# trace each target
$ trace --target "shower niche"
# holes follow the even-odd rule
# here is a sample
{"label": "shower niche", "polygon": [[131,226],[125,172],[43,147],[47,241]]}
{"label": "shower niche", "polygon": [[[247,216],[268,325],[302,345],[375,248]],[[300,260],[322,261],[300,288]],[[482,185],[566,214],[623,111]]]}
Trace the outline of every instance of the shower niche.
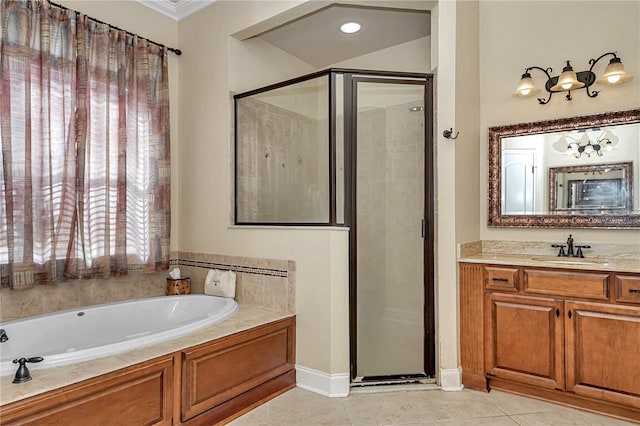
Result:
{"label": "shower niche", "polygon": [[349,227],[351,376],[353,383],[386,382],[397,380],[420,380],[434,375],[433,274],[433,183],[432,76],[427,74],[345,69],[330,69],[233,96],[235,107],[235,202],[234,219],[236,225],[284,225]]}

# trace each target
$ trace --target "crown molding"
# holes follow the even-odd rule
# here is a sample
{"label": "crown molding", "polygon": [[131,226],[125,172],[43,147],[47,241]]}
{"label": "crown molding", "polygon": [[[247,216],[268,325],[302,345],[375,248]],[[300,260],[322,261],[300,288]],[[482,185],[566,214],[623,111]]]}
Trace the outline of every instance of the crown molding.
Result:
{"label": "crown molding", "polygon": [[169,17],[175,20],[180,20],[189,15],[215,2],[217,0],[179,0],[175,1],[167,0],[136,0],[137,2]]}

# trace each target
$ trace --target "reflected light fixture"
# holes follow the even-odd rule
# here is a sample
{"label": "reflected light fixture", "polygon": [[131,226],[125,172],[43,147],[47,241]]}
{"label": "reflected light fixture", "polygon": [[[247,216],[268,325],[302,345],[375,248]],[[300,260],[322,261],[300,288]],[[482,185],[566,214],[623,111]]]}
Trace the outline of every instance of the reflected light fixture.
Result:
{"label": "reflected light fixture", "polygon": [[[590,90],[590,87],[595,83],[603,85],[617,85],[626,83],[632,80],[633,76],[626,72],[621,60],[615,52],[608,52],[595,59],[589,60],[590,67],[588,71],[583,71],[575,72],[568,59],[566,65],[559,76],[551,76],[552,68],[543,68],[536,66],[527,67],[522,75],[517,87],[516,91],[513,95],[516,97],[530,97],[542,91],[535,86],[530,71],[535,70],[543,71],[547,78],[545,85],[545,90],[549,93],[547,98],[538,98],[539,104],[547,104],[550,100],[553,94],[559,92],[567,92],[566,99],[572,101],[571,91],[583,88],[586,90],[588,97],[595,98],[600,91]],[[593,70],[596,65],[603,57],[612,56],[602,75],[597,77]]]}
{"label": "reflected light fixture", "polygon": [[340,29],[343,33],[350,34],[358,32],[361,28],[363,26],[357,22],[345,22],[347,23],[343,23],[340,27]]}
{"label": "reflected light fixture", "polygon": [[599,157],[603,156],[606,152],[610,152],[614,150],[618,143],[619,138],[612,133],[609,129],[597,137],[594,143],[585,132],[579,140],[569,135],[562,136],[552,145],[555,150],[565,153],[568,156],[573,156],[580,159],[585,154],[588,158],[595,154]]}

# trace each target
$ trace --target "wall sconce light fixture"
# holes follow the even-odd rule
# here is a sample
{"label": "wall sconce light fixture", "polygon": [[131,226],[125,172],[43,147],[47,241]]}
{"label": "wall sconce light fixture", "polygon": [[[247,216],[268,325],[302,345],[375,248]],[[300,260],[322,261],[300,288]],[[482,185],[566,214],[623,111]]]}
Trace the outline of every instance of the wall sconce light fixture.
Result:
{"label": "wall sconce light fixture", "polygon": [[[595,59],[589,60],[590,67],[588,71],[583,71],[575,72],[572,67],[569,60],[559,76],[551,76],[552,68],[543,68],[536,66],[527,67],[519,82],[514,96],[519,97],[530,97],[542,91],[535,86],[530,71],[535,70],[543,71],[547,78],[545,85],[545,89],[548,93],[548,98],[538,98],[539,104],[547,104],[550,100],[553,94],[557,92],[568,92],[565,99],[572,100],[571,91],[574,90],[584,88],[588,96],[592,98],[597,96],[600,91],[590,90],[590,86],[596,83],[604,85],[617,85],[626,83],[632,80],[633,76],[626,72],[623,64],[615,52],[608,52]],[[598,79],[593,71],[594,67],[600,60],[608,55],[612,56],[602,75]]]}
{"label": "wall sconce light fixture", "polygon": [[579,159],[583,154],[590,158],[593,153],[601,158],[606,152],[612,152],[618,144],[619,138],[610,131],[605,131],[595,139],[595,143],[591,140],[587,133],[584,133],[580,139],[575,138],[569,135],[562,136],[553,144],[553,148],[557,151],[561,152]]}

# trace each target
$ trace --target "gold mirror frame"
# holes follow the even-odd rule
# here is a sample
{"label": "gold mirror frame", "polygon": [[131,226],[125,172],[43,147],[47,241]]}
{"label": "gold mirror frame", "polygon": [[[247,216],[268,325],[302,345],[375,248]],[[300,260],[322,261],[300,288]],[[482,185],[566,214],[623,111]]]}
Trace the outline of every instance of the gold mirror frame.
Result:
{"label": "gold mirror frame", "polygon": [[488,227],[531,227],[554,228],[600,228],[617,229],[640,228],[640,214],[617,215],[607,214],[591,215],[587,214],[565,215],[561,213],[541,215],[502,215],[501,206],[502,139],[515,136],[541,134],[552,132],[568,131],[613,125],[640,123],[640,108],[626,111],[612,112],[593,115],[566,118],[494,127],[489,128],[489,147],[488,152],[489,173],[488,190],[489,194],[488,217]]}

